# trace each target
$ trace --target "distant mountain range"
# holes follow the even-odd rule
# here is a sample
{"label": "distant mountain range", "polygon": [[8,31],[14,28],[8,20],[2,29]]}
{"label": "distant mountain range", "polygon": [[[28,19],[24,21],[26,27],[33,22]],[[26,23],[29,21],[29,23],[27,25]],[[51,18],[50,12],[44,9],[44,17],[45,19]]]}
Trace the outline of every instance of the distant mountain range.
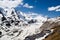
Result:
{"label": "distant mountain range", "polygon": [[56,26],[60,25],[60,17],[52,18],[44,17],[40,15],[32,14],[26,14],[20,11],[15,11],[15,9],[11,8],[13,9],[4,9],[0,8],[0,40],[41,40],[45,39],[45,37],[54,32],[52,31],[55,29],[51,29],[55,26]]}

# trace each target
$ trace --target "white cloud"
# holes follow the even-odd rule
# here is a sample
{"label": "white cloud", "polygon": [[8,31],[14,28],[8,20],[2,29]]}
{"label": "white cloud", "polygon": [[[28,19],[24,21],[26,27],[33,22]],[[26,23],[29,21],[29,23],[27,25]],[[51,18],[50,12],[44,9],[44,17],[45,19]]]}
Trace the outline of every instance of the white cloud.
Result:
{"label": "white cloud", "polygon": [[23,0],[13,0],[15,1],[9,0],[0,0],[0,7],[4,8],[8,7],[9,8],[15,7],[22,3]]}
{"label": "white cloud", "polygon": [[60,9],[55,10],[58,11],[60,11]]}
{"label": "white cloud", "polygon": [[24,5],[23,0],[13,0],[15,1],[9,0],[0,0],[0,7],[3,8],[13,8],[18,7],[16,6],[21,7],[17,5],[21,4],[19,5],[23,5],[21,6],[28,8],[33,8],[33,6],[31,6],[27,3],[25,3]]}
{"label": "white cloud", "polygon": [[22,6],[28,8],[33,8],[33,6],[30,6],[27,2],[25,5]]}
{"label": "white cloud", "polygon": [[48,11],[60,11],[60,5],[54,7],[50,7],[49,6]]}

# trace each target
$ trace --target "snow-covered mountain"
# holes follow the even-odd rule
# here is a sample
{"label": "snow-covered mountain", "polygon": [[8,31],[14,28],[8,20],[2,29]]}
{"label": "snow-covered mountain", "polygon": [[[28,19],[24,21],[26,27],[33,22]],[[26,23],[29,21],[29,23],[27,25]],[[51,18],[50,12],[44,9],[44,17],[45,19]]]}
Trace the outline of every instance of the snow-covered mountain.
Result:
{"label": "snow-covered mountain", "polygon": [[15,11],[15,9],[11,8],[13,9],[4,9],[0,8],[0,40],[40,40],[44,39],[47,35],[53,32],[53,29],[50,29],[54,27],[52,26],[55,26],[60,25],[60,17],[54,18],[50,18],[44,17],[40,15],[28,14],[24,13],[20,11]]}

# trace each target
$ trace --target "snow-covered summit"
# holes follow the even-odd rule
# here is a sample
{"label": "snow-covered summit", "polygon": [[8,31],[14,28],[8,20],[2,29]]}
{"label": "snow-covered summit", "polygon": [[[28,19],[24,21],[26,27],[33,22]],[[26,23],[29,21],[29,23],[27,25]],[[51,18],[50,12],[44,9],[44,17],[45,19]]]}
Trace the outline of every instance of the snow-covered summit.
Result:
{"label": "snow-covered summit", "polygon": [[[36,36],[38,34],[40,37],[41,35],[44,36],[47,33],[44,31],[49,30],[50,31],[51,28],[53,27],[53,25],[55,25],[55,24],[58,25],[59,24],[60,25],[60,17],[57,17],[57,18],[50,18],[48,19],[47,17],[44,17],[40,15],[37,15],[33,13],[33,14],[27,14],[20,11],[19,11],[16,12],[16,10],[12,8],[11,9],[3,9],[1,8],[1,10],[0,10],[0,31],[1,33],[0,33],[0,40],[3,40],[5,38],[5,40],[8,40],[9,39],[9,40],[28,40],[28,39],[26,39],[26,37],[35,35]],[[41,32],[44,34],[41,34]],[[36,38],[33,39],[35,40]],[[39,40],[41,40],[39,39]],[[57,24],[56,23],[57,23]],[[43,31],[43,32],[42,31]],[[32,38],[33,38],[33,37]],[[32,39],[31,39],[32,40]]]}

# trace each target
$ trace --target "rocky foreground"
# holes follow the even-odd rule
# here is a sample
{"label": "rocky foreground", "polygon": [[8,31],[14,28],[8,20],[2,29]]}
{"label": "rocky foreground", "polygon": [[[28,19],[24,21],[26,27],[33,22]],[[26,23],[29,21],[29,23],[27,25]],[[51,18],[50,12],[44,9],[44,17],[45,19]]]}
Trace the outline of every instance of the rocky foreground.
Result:
{"label": "rocky foreground", "polygon": [[54,29],[53,33],[52,33],[46,37],[45,38],[44,40],[60,40],[60,25],[54,27],[51,29]]}

